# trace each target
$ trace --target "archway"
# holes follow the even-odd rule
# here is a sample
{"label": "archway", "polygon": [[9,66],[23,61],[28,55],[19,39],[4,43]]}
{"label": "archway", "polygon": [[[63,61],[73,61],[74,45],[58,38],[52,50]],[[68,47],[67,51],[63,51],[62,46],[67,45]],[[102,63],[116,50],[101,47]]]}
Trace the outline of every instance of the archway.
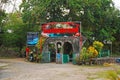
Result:
{"label": "archway", "polygon": [[56,60],[56,53],[55,44],[54,43],[50,43],[49,42],[48,47],[50,54],[50,62],[55,62]]}
{"label": "archway", "polygon": [[61,53],[61,51],[62,43],[61,42],[57,42],[57,53]]}
{"label": "archway", "polygon": [[63,46],[63,54],[67,54],[69,57],[69,62],[72,62],[73,54],[73,48],[71,43],[69,42],[65,42]]}

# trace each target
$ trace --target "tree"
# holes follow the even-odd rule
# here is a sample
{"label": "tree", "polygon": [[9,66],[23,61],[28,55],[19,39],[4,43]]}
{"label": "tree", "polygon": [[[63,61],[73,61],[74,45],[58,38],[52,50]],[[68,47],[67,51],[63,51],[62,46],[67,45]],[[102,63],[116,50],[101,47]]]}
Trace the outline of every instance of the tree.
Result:
{"label": "tree", "polygon": [[0,47],[2,45],[3,41],[3,30],[4,22],[6,15],[5,10],[3,8],[5,5],[9,0],[1,0],[0,3]]}
{"label": "tree", "polygon": [[116,30],[116,32],[113,36],[115,37],[115,41],[113,43],[114,48],[113,46],[113,52],[118,53],[119,55],[120,51],[120,47],[119,49],[120,43],[120,11],[117,11],[114,13],[118,14],[117,18],[114,18],[114,22],[111,24],[115,26],[114,27]]}
{"label": "tree", "polygon": [[29,31],[29,27],[27,27],[27,25],[23,23],[23,22],[20,16],[20,13],[12,13],[7,15],[6,23],[4,27],[3,41],[3,45],[6,47],[18,47],[19,48],[19,52],[21,52],[22,48],[26,45],[27,31]]}
{"label": "tree", "polygon": [[82,31],[83,35],[85,35],[88,39],[92,41],[92,39],[94,36],[96,41],[97,40],[101,41],[106,40],[115,41],[116,38],[117,40],[119,36],[115,34],[119,34],[119,32],[120,32],[118,28],[119,26],[119,21],[118,16],[120,13],[120,11],[115,8],[113,3],[112,0],[43,0],[23,0],[23,2],[20,7],[22,11],[22,17],[24,22],[27,23],[37,25],[35,24],[39,22],[62,21],[81,21],[82,23]]}
{"label": "tree", "polygon": [[70,0],[43,0],[28,0],[30,1],[24,0],[22,4],[21,3],[21,8],[23,12],[23,18],[24,22],[29,21],[29,23],[34,24],[37,22],[39,22],[46,21],[44,22],[51,21],[70,21],[68,20],[76,21],[80,21],[82,22],[83,30],[84,35],[90,38],[95,35],[96,39],[100,39],[101,41],[105,39],[115,40],[114,39],[114,37],[112,36],[115,32],[116,31],[111,24],[112,24],[113,21],[114,23],[114,19],[112,18],[116,18],[116,15],[114,6],[112,2],[112,0],[102,0],[104,1],[98,0],[91,0],[93,1],[87,0],[74,0],[76,1]]}

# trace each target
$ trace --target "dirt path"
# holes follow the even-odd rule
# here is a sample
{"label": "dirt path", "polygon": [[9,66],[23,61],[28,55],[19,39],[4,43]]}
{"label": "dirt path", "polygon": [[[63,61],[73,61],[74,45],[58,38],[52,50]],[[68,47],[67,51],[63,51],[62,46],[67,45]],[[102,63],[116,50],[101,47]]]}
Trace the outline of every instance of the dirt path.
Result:
{"label": "dirt path", "polygon": [[22,59],[0,59],[0,64],[7,64],[7,65],[0,69],[0,80],[89,80],[90,77],[97,73],[97,72],[107,70],[112,68],[109,67],[105,67],[89,66],[91,67],[87,66],[81,66],[70,64],[64,64],[48,63],[34,63],[26,62]]}

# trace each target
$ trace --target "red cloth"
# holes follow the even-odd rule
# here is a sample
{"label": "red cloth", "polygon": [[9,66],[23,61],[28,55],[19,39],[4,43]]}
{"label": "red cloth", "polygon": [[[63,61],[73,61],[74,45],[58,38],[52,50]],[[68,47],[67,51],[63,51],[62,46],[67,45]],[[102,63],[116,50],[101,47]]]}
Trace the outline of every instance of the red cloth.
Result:
{"label": "red cloth", "polygon": [[27,46],[26,51],[26,58],[28,59],[29,54],[30,50]]}
{"label": "red cloth", "polygon": [[27,52],[28,52],[29,54],[30,50],[27,46],[26,51]]}

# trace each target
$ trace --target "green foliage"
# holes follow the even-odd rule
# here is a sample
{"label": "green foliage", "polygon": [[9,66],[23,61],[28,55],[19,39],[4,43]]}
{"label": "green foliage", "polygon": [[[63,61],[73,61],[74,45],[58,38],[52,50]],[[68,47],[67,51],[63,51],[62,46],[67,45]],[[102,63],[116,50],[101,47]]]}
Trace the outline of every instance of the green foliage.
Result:
{"label": "green foliage", "polygon": [[20,7],[22,11],[22,17],[24,22],[29,23],[29,26],[33,26],[34,25],[38,22],[56,21],[81,21],[82,23],[83,34],[89,39],[94,36],[96,39],[101,41],[105,39],[113,41],[116,38],[113,35],[117,32],[118,28],[117,28],[119,23],[118,22],[117,16],[119,15],[120,11],[119,12],[116,8],[115,10],[112,0],[91,0],[93,1],[89,0],[69,0],[43,0],[28,0],[30,1],[24,0]]}
{"label": "green foliage", "polygon": [[2,19],[3,21],[6,16],[5,11],[0,9],[0,27],[2,24]]}
{"label": "green foliage", "polygon": [[104,45],[103,43],[98,41],[94,41],[93,43],[93,47],[97,49],[98,52],[100,52]]}
{"label": "green foliage", "polygon": [[119,77],[118,76],[116,72],[112,70],[106,72],[106,77],[111,80],[115,80]]}
{"label": "green foliage", "polygon": [[[37,44],[35,45],[39,50],[42,50],[43,46],[45,42],[46,38],[41,36]],[[41,52],[42,52],[43,51],[41,51]]]}
{"label": "green foliage", "polygon": [[42,56],[42,55],[43,54],[39,53],[37,59],[39,59],[41,62]]}
{"label": "green foliage", "polygon": [[105,63],[104,66],[106,64],[107,67],[112,68],[112,70],[106,70],[101,72],[100,71],[98,75],[99,77],[100,78],[106,80],[120,80],[120,75],[119,77],[120,73],[120,69],[119,65],[113,64],[109,63],[111,64],[108,63]]}
{"label": "green foliage", "polygon": [[1,46],[3,42],[2,39],[3,37],[2,36],[4,23],[5,23],[4,20],[6,16],[5,11],[0,9],[0,46]]}
{"label": "green foliage", "polygon": [[33,0],[28,0],[30,1],[23,1],[23,2],[20,7],[21,8],[23,13],[22,16],[24,22],[33,23],[31,24],[36,24],[36,22],[38,22],[43,21],[41,22],[48,21],[59,21],[64,20],[64,18],[62,14],[63,14],[62,10],[63,8],[62,9],[63,5],[63,2],[67,2],[64,0],[53,0],[55,1],[51,0],[43,0],[45,1],[41,0],[35,0],[37,1]]}
{"label": "green foliage", "polygon": [[[26,43],[26,32],[29,31],[37,31],[40,24],[40,23],[53,21],[81,21],[82,23],[82,33],[90,40],[93,38],[91,37],[95,37],[95,40],[97,40],[101,41],[106,40],[115,41],[113,40],[119,41],[120,27],[120,19],[118,16],[120,15],[120,11],[116,9],[115,8],[113,3],[112,0],[22,0],[22,4],[20,6],[22,13],[14,14],[8,14],[8,18],[5,21],[7,22],[4,28],[5,33],[4,36],[1,36],[0,34],[0,37],[2,40],[0,42],[4,41],[4,45],[8,46],[13,46],[12,43],[15,46],[20,46]],[[5,17],[6,16],[4,11],[0,10],[0,25],[1,27],[1,22]],[[7,32],[8,28],[9,30],[13,30],[13,33],[9,33]],[[3,38],[5,39],[3,41],[2,37]],[[119,45],[115,45],[118,46],[119,48]],[[4,0],[6,1],[8,0]]]}
{"label": "green foliage", "polygon": [[[4,27],[4,31],[3,40],[3,44],[8,47],[13,46],[15,46],[15,44],[18,39],[18,36],[19,38],[21,34],[19,34],[21,33],[17,34],[22,28],[21,27],[25,24],[23,24],[21,19],[19,17],[18,19],[18,14],[10,14],[7,16],[8,20],[7,18],[6,23]],[[20,28],[21,28],[21,29],[20,30]],[[19,43],[18,42],[18,44],[19,44]]]}
{"label": "green foliage", "polygon": [[81,50],[80,59],[81,61],[85,61],[89,59],[89,53],[88,55],[87,50],[84,46]]}
{"label": "green foliage", "polygon": [[3,41],[2,45],[4,45],[6,47],[18,47],[19,48],[19,52],[21,52],[22,48],[26,45],[26,39],[27,31],[29,31],[29,27],[26,26],[26,24],[24,24],[20,16],[20,13],[11,13],[13,14],[8,14],[7,17],[6,21],[5,19],[6,22],[4,28],[4,34],[2,36],[2,41]]}
{"label": "green foliage", "polygon": [[94,58],[98,57],[100,49],[101,50],[102,49],[104,45],[103,46],[102,42],[96,41],[94,41],[92,46],[87,47],[89,48],[83,47],[80,52],[79,57],[76,58],[76,60],[78,63],[81,62],[88,62],[86,61],[90,62],[91,58]]}
{"label": "green foliage", "polygon": [[99,74],[100,78],[102,78],[110,80],[119,80],[120,79],[118,75],[119,75],[118,71],[114,70],[106,70],[108,71],[100,72]]}

